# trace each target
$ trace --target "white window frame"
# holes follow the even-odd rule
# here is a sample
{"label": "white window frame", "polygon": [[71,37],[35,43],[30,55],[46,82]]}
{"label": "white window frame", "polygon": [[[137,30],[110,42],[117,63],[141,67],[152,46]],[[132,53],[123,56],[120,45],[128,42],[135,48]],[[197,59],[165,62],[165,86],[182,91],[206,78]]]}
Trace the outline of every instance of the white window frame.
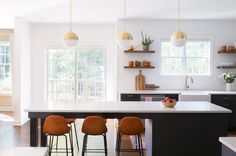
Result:
{"label": "white window frame", "polygon": [[[9,61],[10,69],[11,81],[10,79],[11,82],[11,92],[5,92],[7,93],[1,92],[0,91],[0,96],[11,96],[13,92],[13,88],[12,87],[13,87],[12,78],[12,66],[13,68],[12,63],[12,49],[13,51],[12,44],[11,35],[9,35],[9,39],[10,37],[9,41],[0,41],[0,44],[9,44],[9,52],[10,50],[9,54],[10,56]],[[4,62],[4,67],[6,65]],[[8,36],[7,34],[6,36]],[[4,74],[5,76],[5,73]]]}
{"label": "white window frame", "polygon": [[[45,98],[46,96],[46,101],[49,101],[49,96],[48,98],[49,92],[49,80],[48,82],[49,78],[49,67],[48,65],[49,61],[48,63],[49,59],[48,61],[49,54],[48,50],[51,49],[69,49],[61,46],[54,46],[52,47],[48,47],[45,49],[46,57],[45,56],[46,62],[45,60],[46,65],[45,68],[46,66],[45,72],[46,70],[45,78],[46,83],[44,84],[46,84],[45,89],[46,87]],[[104,86],[105,84],[104,91],[104,100],[106,100],[106,88],[107,90],[106,75],[107,70],[106,63],[107,63],[106,60],[106,56],[107,50],[105,46],[78,46],[80,47],[76,47],[72,49],[87,49],[85,48],[90,49],[88,48],[93,49],[94,47],[94,49],[98,48],[96,49],[102,49],[104,52]],[[78,102],[77,93],[78,95],[78,89],[79,88],[75,87],[75,96],[73,101],[76,102]],[[78,76],[77,74],[77,70],[75,70],[75,81],[74,83],[76,87],[78,81],[77,76]],[[75,57],[75,62],[77,62],[77,54]],[[75,63],[75,69],[77,69],[77,63]]]}
{"label": "white window frame", "polygon": [[[160,63],[161,70],[160,71],[160,75],[163,76],[195,76],[204,77],[208,77],[212,76],[213,66],[213,38],[211,37],[205,37],[201,38],[192,38],[187,40],[187,42],[190,41],[209,41],[210,43],[210,51],[209,58],[208,63],[209,61],[209,65],[208,69],[210,71],[206,74],[190,74],[186,73],[186,58],[206,58],[204,57],[186,57],[186,46],[184,46],[184,53],[182,57],[172,57],[175,58],[181,58],[182,60],[182,68],[183,72],[179,74],[175,73],[171,74],[172,73],[163,73],[162,70],[162,63]],[[160,62],[162,62],[162,59],[165,58],[172,58],[170,57],[162,57],[162,51],[161,46],[162,42],[170,42],[170,40],[165,38],[160,40],[160,52],[161,50],[160,58]]]}

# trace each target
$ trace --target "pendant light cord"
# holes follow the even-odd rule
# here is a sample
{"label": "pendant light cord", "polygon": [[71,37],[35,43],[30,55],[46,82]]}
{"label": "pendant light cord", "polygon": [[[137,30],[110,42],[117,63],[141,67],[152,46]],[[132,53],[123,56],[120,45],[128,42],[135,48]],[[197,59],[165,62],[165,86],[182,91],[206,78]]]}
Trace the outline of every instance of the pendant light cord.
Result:
{"label": "pendant light cord", "polygon": [[70,29],[69,27],[71,33],[72,28],[71,24],[72,20],[72,0],[70,0],[70,7],[69,11],[70,9],[69,15],[70,13]]}
{"label": "pendant light cord", "polygon": [[127,25],[126,14],[126,0],[124,0],[124,31],[125,33],[127,29]]}
{"label": "pendant light cord", "polygon": [[178,0],[178,19],[177,30],[180,31],[180,0]]}

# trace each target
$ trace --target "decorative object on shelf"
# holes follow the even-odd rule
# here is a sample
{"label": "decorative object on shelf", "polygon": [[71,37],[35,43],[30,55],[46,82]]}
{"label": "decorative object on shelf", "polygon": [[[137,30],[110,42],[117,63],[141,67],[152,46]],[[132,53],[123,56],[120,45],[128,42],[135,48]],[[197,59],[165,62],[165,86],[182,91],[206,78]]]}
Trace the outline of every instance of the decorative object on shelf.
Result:
{"label": "decorative object on shelf", "polygon": [[145,61],[141,62],[136,60],[134,61],[129,61],[127,66],[124,66],[124,68],[128,68],[132,69],[130,68],[137,69],[152,69],[156,67],[152,66],[151,67],[151,62],[149,61],[143,60]]}
{"label": "decorative object on shelf", "polygon": [[170,99],[169,97],[165,97],[162,101],[162,102],[165,107],[171,107],[172,108],[173,106],[174,108],[177,102],[175,99]]}
{"label": "decorative object on shelf", "polygon": [[134,47],[135,46],[131,45],[129,47],[128,45],[127,51],[131,52],[134,51]]}
{"label": "decorative object on shelf", "polygon": [[72,23],[71,25],[72,21],[71,19],[72,9],[72,0],[70,0],[70,10],[69,8],[70,12],[70,16],[69,27],[69,32],[67,32],[64,36],[64,45],[68,47],[75,47],[78,43],[79,38],[78,37],[76,34],[77,33],[72,32]]}
{"label": "decorative object on shelf", "polygon": [[226,49],[227,52],[231,52],[236,50],[234,46],[232,45],[228,45],[226,48]]}
{"label": "decorative object on shelf", "polygon": [[222,45],[221,47],[220,45],[219,52],[226,52],[226,48],[227,46],[226,45]]}
{"label": "decorative object on shelf", "polygon": [[129,61],[128,63],[128,67],[133,67],[134,65],[134,61]]}
{"label": "decorative object on shelf", "polygon": [[145,33],[145,36],[141,30],[141,33],[142,39],[141,43],[143,47],[144,52],[145,51],[149,51],[149,48],[151,44],[156,40],[152,39],[151,38],[151,37],[146,35]]}
{"label": "decorative object on shelf", "polygon": [[138,74],[135,78],[135,89],[138,90],[145,90],[145,76],[143,75],[141,70],[139,70],[139,76]]}
{"label": "decorative object on shelf", "polygon": [[236,65],[228,66],[230,65],[221,65],[217,66],[217,69],[235,69],[236,67]]}
{"label": "decorative object on shelf", "polygon": [[232,69],[236,68],[236,62],[221,62],[219,66],[216,67],[219,69]]}
{"label": "decorative object on shelf", "polygon": [[137,67],[133,66],[134,67],[124,66],[124,68],[129,69],[154,69],[155,67],[154,66],[146,67],[141,66]]}
{"label": "decorative object on shelf", "polygon": [[139,50],[135,50],[129,51],[131,50],[126,50],[123,52],[128,53],[155,53],[155,51],[147,51]]}
{"label": "decorative object on shelf", "polygon": [[223,45],[219,47],[218,53],[236,53],[236,49],[234,45]]}
{"label": "decorative object on shelf", "polygon": [[180,0],[178,0],[178,18],[177,29],[178,31],[173,33],[171,36],[171,41],[173,45],[177,47],[181,47],[185,45],[187,39],[187,35],[183,32],[180,31]]}
{"label": "decorative object on shelf", "polygon": [[128,49],[129,46],[132,45],[133,36],[128,32],[127,31],[127,26],[126,11],[126,0],[124,0],[124,32],[120,33],[118,37],[118,43],[121,48]]}
{"label": "decorative object on shelf", "polygon": [[144,60],[143,63],[143,67],[150,67],[151,66],[151,62],[149,61]]}
{"label": "decorative object on shelf", "polygon": [[154,90],[158,88],[160,87],[158,86],[157,86],[154,84],[145,84],[145,90]]}
{"label": "decorative object on shelf", "polygon": [[235,81],[236,75],[231,73],[224,73],[219,77],[223,78],[224,82],[226,85],[226,91],[231,91],[231,84]]}
{"label": "decorative object on shelf", "polygon": [[136,60],[135,63],[135,67],[141,67],[141,62]]}

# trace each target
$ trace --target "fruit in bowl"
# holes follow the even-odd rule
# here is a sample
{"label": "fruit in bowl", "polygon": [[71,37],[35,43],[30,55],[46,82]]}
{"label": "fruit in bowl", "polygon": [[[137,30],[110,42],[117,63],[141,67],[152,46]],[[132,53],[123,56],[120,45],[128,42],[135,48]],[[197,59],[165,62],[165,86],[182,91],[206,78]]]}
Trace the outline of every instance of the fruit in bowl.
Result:
{"label": "fruit in bowl", "polygon": [[174,107],[176,105],[177,101],[174,99],[170,99],[169,97],[165,97],[162,101],[163,105],[167,107]]}

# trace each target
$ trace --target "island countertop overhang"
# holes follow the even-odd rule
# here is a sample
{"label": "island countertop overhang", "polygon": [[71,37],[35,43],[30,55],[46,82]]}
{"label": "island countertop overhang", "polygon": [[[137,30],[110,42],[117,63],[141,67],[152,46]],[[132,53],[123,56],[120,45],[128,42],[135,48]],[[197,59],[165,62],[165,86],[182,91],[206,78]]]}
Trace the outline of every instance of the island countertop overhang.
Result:
{"label": "island countertop overhang", "polygon": [[232,111],[228,109],[218,106],[208,102],[188,102],[178,101],[176,106],[173,108],[168,108],[163,105],[162,102],[154,101],[156,102],[48,102],[48,103],[35,106],[31,106],[24,110],[27,112],[64,112],[79,113],[88,112],[107,113],[232,113]]}

